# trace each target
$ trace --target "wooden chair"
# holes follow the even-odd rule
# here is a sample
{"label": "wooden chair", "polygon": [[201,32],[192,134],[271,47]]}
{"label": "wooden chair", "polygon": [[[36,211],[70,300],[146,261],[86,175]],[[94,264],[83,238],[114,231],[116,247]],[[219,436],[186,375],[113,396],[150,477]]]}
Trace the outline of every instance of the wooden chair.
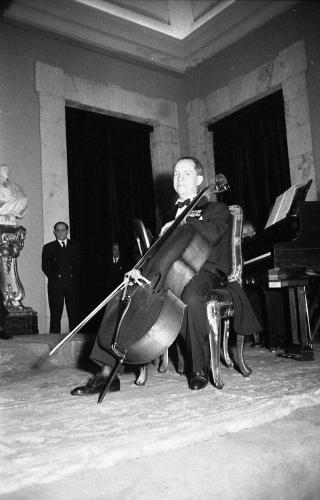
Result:
{"label": "wooden chair", "polygon": [[[234,363],[229,356],[229,345],[230,325],[231,321],[234,316],[234,306],[232,296],[227,288],[212,289],[207,298],[207,315],[209,327],[209,340],[211,369],[214,386],[221,390],[224,384],[220,370],[220,353],[227,367],[233,367]],[[228,282],[231,283],[235,281],[242,285],[242,235],[243,213],[241,207],[237,205],[233,205],[229,207],[233,219],[231,243],[232,251],[232,263],[231,270],[228,276]],[[237,365],[242,375],[246,377],[251,374],[251,370],[246,364],[243,357],[244,340],[244,336],[236,334],[236,351]],[[222,322],[223,324],[223,335],[221,334],[222,330]]]}
{"label": "wooden chair", "polygon": [[[230,359],[229,350],[230,323],[234,315],[234,306],[231,294],[227,288],[218,288],[210,291],[207,298],[207,312],[209,336],[210,362],[213,384],[216,388],[221,389],[224,385],[220,369],[220,355],[221,355],[227,367],[234,367],[234,362]],[[228,282],[231,283],[235,281],[241,285],[242,279],[242,231],[243,215],[241,207],[237,205],[233,205],[229,207],[233,219],[231,240],[232,254],[232,263],[231,270],[228,276]],[[244,377],[250,376],[251,370],[246,364],[243,357],[244,339],[244,335],[236,335],[236,350],[237,366]],[[140,367],[140,372],[136,382],[137,385],[145,385],[148,375],[147,365]],[[159,372],[163,373],[167,370],[168,362],[168,350],[166,350],[160,359],[158,368]],[[183,374],[184,368],[184,361],[178,347],[178,372]],[[141,233],[141,221],[135,226],[140,229],[136,232]],[[222,333],[222,322],[223,324],[223,336]]]}

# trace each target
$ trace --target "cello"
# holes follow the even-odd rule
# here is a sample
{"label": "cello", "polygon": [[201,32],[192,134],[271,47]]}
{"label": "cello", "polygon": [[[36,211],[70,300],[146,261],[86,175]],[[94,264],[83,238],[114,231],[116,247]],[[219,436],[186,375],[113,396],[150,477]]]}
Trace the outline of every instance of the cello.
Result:
{"label": "cello", "polygon": [[[209,186],[201,190],[157,241],[153,244],[129,273],[123,283],[65,338],[50,352],[49,356],[55,352],[67,341],[97,312],[108,302],[106,310],[99,331],[99,344],[101,348],[110,351],[110,346],[118,361],[106,386],[100,395],[98,403],[102,401],[119,369],[122,363],[135,364],[145,364],[160,356],[174,341],[178,335],[180,330],[186,305],[180,299],[183,290],[187,284],[198,272],[207,259],[210,251],[210,243],[190,225],[182,223],[189,213],[209,190],[215,193],[219,193],[228,189],[227,181],[223,175],[217,175],[215,187]],[[135,275],[141,278],[135,280]]]}

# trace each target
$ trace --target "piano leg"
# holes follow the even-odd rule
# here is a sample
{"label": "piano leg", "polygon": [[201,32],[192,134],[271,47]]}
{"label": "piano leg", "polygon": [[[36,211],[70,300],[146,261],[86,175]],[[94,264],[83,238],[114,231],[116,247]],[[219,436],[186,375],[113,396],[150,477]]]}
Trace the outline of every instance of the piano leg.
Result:
{"label": "piano leg", "polygon": [[292,336],[292,341],[284,354],[278,354],[278,356],[286,357],[302,361],[314,361],[314,355],[311,342],[309,318],[305,286],[288,286],[288,290],[291,322]]}
{"label": "piano leg", "polygon": [[285,294],[282,289],[265,289],[264,292],[265,301],[266,319],[265,323],[266,327],[266,346],[270,351],[275,352],[279,348],[284,348],[288,334],[287,306]]}
{"label": "piano leg", "polygon": [[291,338],[292,342],[291,345],[299,345],[298,328],[297,314],[296,307],[296,301],[295,288],[293,287],[289,287],[288,291],[289,299],[290,314],[291,324]]}
{"label": "piano leg", "polygon": [[317,334],[319,330],[320,326],[320,283],[319,276],[316,280],[312,280],[310,284],[311,285],[309,290],[310,296],[309,316],[310,320],[311,337],[311,341],[313,341]]}
{"label": "piano leg", "polygon": [[260,323],[263,327],[263,331],[259,335],[259,337],[254,339],[255,344],[262,343],[271,351],[275,353],[278,348],[284,348],[289,329],[287,323],[288,323],[287,298],[283,290],[279,289],[269,289],[265,286],[258,284],[249,283],[244,285],[244,288],[251,305]]}

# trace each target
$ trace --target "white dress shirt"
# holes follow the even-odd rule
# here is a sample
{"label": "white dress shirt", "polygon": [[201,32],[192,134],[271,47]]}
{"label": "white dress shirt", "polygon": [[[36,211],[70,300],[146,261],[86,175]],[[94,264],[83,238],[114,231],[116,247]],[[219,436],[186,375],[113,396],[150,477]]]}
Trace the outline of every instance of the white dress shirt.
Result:
{"label": "white dress shirt", "polygon": [[[181,214],[186,207],[187,206],[184,206],[180,208],[177,208],[177,211],[175,217],[176,218]],[[189,203],[195,198],[196,194],[194,194],[190,199]],[[176,206],[178,204],[180,200],[177,200],[176,202]]]}

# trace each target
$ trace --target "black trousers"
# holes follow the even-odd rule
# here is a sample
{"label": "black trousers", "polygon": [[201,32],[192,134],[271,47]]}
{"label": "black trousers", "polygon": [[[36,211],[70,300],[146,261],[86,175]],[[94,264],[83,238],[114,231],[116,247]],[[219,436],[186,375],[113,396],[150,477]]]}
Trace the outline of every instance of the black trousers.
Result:
{"label": "black trousers", "polygon": [[79,287],[70,281],[59,280],[58,282],[48,283],[48,297],[50,312],[50,333],[61,333],[61,321],[64,304],[65,303],[67,312],[70,332],[79,324]]}
{"label": "black trousers", "polygon": [[[187,306],[185,313],[182,327],[180,333],[185,341],[190,369],[191,371],[196,372],[206,367],[208,363],[208,357],[209,353],[208,346],[208,327],[206,309],[206,297],[209,291],[213,286],[217,286],[217,283],[221,278],[210,272],[205,270],[200,270],[199,274],[194,277],[187,285],[184,289],[181,298]],[[110,337],[110,350],[102,349],[99,343],[99,334],[98,334],[90,356],[93,361],[114,367],[116,363],[116,356],[112,353],[111,344],[112,339]],[[106,339],[104,339],[104,346],[106,343]]]}
{"label": "black trousers", "polygon": [[219,286],[220,278],[208,271],[204,270],[200,270],[199,274],[195,276],[187,285],[183,291],[181,298],[183,302],[187,305],[185,316],[182,328],[180,332],[185,341],[190,369],[193,373],[208,367],[209,353],[208,342],[209,336],[206,305],[206,298],[211,288]]}

